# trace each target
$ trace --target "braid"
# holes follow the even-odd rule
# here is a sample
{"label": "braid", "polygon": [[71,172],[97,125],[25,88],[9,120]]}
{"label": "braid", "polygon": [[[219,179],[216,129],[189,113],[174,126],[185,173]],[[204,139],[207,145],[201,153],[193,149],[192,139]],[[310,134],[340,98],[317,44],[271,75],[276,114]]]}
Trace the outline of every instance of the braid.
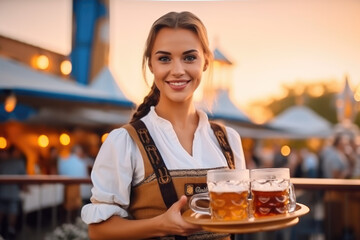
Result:
{"label": "braid", "polygon": [[151,105],[152,106],[156,106],[159,101],[160,93],[159,89],[157,88],[155,84],[153,84],[151,88],[151,90],[148,95],[144,98],[143,103],[139,105],[136,111],[133,115],[131,121],[130,119],[130,123],[132,123],[140,119],[149,113]]}

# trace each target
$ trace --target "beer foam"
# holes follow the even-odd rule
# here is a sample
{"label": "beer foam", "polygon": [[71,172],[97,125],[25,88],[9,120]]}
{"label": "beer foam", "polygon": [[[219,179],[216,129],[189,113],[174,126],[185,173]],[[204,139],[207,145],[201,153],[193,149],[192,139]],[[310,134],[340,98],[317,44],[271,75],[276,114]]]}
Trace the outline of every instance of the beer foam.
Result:
{"label": "beer foam", "polygon": [[285,190],[289,187],[289,183],[288,181],[280,180],[272,181],[274,180],[268,180],[260,181],[259,180],[251,182],[251,188],[252,190],[268,192],[275,191],[281,191]]}
{"label": "beer foam", "polygon": [[208,185],[209,191],[214,192],[241,192],[248,191],[249,187],[248,188],[248,183],[246,183],[235,181],[226,181],[222,182],[216,182],[218,183],[209,182]]}

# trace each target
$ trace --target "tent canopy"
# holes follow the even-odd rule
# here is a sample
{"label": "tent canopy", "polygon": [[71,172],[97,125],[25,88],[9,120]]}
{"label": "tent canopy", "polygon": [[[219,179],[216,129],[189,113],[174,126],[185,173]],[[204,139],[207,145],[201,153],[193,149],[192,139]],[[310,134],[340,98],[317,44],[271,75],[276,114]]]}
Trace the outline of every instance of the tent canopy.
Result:
{"label": "tent canopy", "polygon": [[17,101],[17,105],[13,112],[9,113],[5,112],[3,106],[0,110],[0,122],[11,120],[27,121],[33,123],[66,124],[68,125],[81,123],[85,125],[89,124],[94,126],[99,125],[107,125],[110,123],[116,123],[117,118],[119,124],[127,121],[135,104],[127,99],[116,83],[109,69],[105,67],[90,86],[81,85],[71,80],[66,79],[44,72],[38,71],[18,62],[0,57],[0,100],[3,102],[10,93],[15,94]]}
{"label": "tent canopy", "polygon": [[295,106],[290,108],[289,108],[268,123],[269,126],[274,128],[281,129],[289,133],[289,137],[296,138],[301,138],[314,137],[325,138],[331,135],[333,131],[332,124],[309,108],[305,106]]}
{"label": "tent canopy", "polygon": [[101,91],[106,93],[114,99],[124,100],[129,102],[129,101],[119,87],[114,78],[113,75],[108,67],[104,67],[100,73],[94,79],[89,86],[90,89],[97,91]]}
{"label": "tent canopy", "polygon": [[[105,92],[102,88],[96,89],[96,87],[101,85],[101,76],[98,77],[96,85],[91,87],[80,85],[75,82],[52,75],[44,72],[40,72],[20,63],[0,57],[0,90],[3,94],[6,91],[11,91],[17,95],[32,96],[70,101],[76,101],[94,103],[106,103],[119,106],[128,107],[132,107],[134,104],[123,95],[119,88],[120,93],[116,94],[113,92]],[[109,76],[110,72],[105,70],[106,77],[105,82],[110,83]]]}
{"label": "tent canopy", "polygon": [[275,128],[272,128],[266,125],[262,125],[254,123],[250,118],[233,103],[229,96],[228,90],[218,89],[211,105],[211,111],[207,109],[206,104],[204,101],[196,103],[198,107],[206,112],[210,119],[222,122],[227,126],[231,127],[237,131],[242,137],[257,138],[264,138],[284,136],[284,132]]}
{"label": "tent canopy", "polygon": [[225,56],[218,48],[214,48],[216,49],[213,51],[214,56],[214,60],[217,61],[225,63],[229,65],[232,65],[232,62],[226,57]]}
{"label": "tent canopy", "polygon": [[206,109],[206,103],[204,102],[200,102],[196,104],[199,108],[204,110],[208,115],[210,119],[218,119],[232,121],[240,123],[252,123],[252,122],[248,116],[238,108],[235,105],[231,100],[229,96],[228,90],[218,89],[212,103],[211,104],[211,110]]}

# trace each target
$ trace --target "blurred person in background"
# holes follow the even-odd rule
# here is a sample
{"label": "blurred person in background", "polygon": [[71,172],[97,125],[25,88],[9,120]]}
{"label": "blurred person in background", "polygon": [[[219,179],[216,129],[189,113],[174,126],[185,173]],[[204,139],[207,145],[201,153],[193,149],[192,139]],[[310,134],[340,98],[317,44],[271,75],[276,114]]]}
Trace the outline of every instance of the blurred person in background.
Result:
{"label": "blurred person in background", "polygon": [[356,179],[360,179],[360,150],[359,146],[356,150],[356,155],[354,164],[354,168],[352,176],[352,178]]}
{"label": "blurred person in background", "polygon": [[247,168],[250,169],[254,169],[258,167],[257,163],[258,159],[258,158],[255,154],[255,152],[251,149],[249,150],[244,150],[244,154]]}
{"label": "blurred person in background", "polygon": [[49,150],[49,174],[52,175],[58,174],[58,168],[59,152],[58,148],[54,146],[51,146]]}
{"label": "blurred person in background", "polygon": [[349,139],[346,135],[338,134],[334,139],[332,146],[326,149],[326,150],[322,155],[322,172],[324,178],[349,178],[351,175],[351,170],[348,157],[345,152],[345,149],[349,143]]}
{"label": "blurred person in background", "polygon": [[304,177],[303,176],[303,174],[301,166],[303,161],[303,159],[300,154],[300,152],[298,149],[294,148],[293,148],[288,156],[288,166],[290,170],[290,176],[296,178]]}
{"label": "blurred person in background", "polygon": [[273,167],[276,168],[285,168],[289,167],[288,157],[283,155],[281,151],[281,147],[278,143],[274,143],[273,150],[274,150],[273,161]]}
{"label": "blurred person in background", "polygon": [[[58,158],[58,174],[60,175],[72,177],[85,178],[89,177],[88,168],[89,162],[85,153],[84,148],[80,145],[74,145],[71,150],[70,155],[66,158]],[[79,215],[80,209],[84,202],[87,202],[91,195],[91,184],[67,184],[64,189],[65,193],[64,206],[68,213],[68,220],[72,220]]]}
{"label": "blurred person in background", "polygon": [[[347,227],[348,232],[346,236],[350,239],[353,237],[353,239],[360,239],[360,191],[350,191],[346,193],[347,199],[347,216],[350,223]],[[360,179],[360,139],[358,135],[354,134],[350,139],[345,151],[347,156],[349,160],[349,165],[351,170],[349,178],[354,179]]]}
{"label": "blurred person in background", "polygon": [[[4,223],[6,219],[7,224],[6,228],[1,232],[6,239],[15,239],[16,233],[17,220],[19,216],[20,204],[21,199],[20,194],[21,187],[16,184],[0,184],[0,227],[4,227]],[[0,174],[5,175],[26,175],[25,161],[26,162],[25,156],[16,146],[11,145],[8,150],[1,150],[0,161]]]}
{"label": "blurred person in background", "polygon": [[359,179],[360,177],[360,140],[359,136],[354,136],[356,137],[351,138],[348,146],[346,149],[346,156],[348,157],[350,165],[351,170],[352,169],[351,173],[350,178]]}
{"label": "blurred person in background", "polygon": [[302,148],[300,151],[300,154],[302,158],[301,168],[302,172],[302,177],[311,178],[317,178],[319,170],[318,169],[319,165],[319,161],[318,156],[314,153],[310,151],[306,148]]}
{"label": "blurred person in background", "polygon": [[[349,191],[341,191],[327,190],[324,195],[325,227],[326,239],[332,240],[345,239],[356,239],[354,235],[356,231],[358,236],[360,235],[360,224],[359,226],[360,219],[359,196]],[[328,178],[342,179],[347,178],[351,178],[353,173],[352,160],[350,156],[352,151],[351,148],[351,139],[348,134],[338,133],[334,138],[332,145],[322,152],[322,167],[323,177]]]}
{"label": "blurred person in background", "polygon": [[58,161],[58,173],[61,175],[69,176],[74,177],[87,177],[88,175],[86,157],[86,155],[82,146],[78,145],[74,145],[71,150],[71,151],[70,155],[66,158],[60,158]]}

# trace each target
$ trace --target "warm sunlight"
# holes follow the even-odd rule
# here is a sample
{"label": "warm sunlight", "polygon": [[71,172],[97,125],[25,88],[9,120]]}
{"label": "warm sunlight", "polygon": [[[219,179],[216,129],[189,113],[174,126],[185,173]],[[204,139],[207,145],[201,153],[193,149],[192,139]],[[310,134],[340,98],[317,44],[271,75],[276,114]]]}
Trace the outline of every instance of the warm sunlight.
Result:
{"label": "warm sunlight", "polygon": [[[118,1],[110,0],[110,67],[119,85],[128,98],[135,102],[140,102],[149,90],[141,75],[141,57],[146,36],[151,23],[159,16],[168,11],[179,11],[188,10],[193,12],[201,18],[207,27],[210,44],[213,49],[220,48],[226,57],[232,60],[233,64],[226,77],[226,83],[231,90],[236,105],[245,108],[253,101],[286,94],[281,87],[284,83],[308,83],[321,80],[342,82],[345,73],[355,87],[360,84],[360,69],[357,64],[360,53],[360,27],[355,24],[360,22],[360,2],[335,0],[330,2],[325,0],[311,1],[262,0],[256,1],[189,1],[185,3],[180,1]],[[33,1],[12,1],[2,1],[0,9],[0,34],[18,39],[67,55],[71,50],[72,36],[72,1],[41,1],[41,5]],[[319,96],[323,91],[319,86],[310,91],[313,96]],[[26,11],[18,11],[19,2]],[[136,21],[128,22],[136,15]],[[72,71],[67,68],[65,75]],[[297,94],[302,94],[300,87]],[[45,63],[41,68],[47,68]],[[138,9],[141,2],[142,8]]]}

